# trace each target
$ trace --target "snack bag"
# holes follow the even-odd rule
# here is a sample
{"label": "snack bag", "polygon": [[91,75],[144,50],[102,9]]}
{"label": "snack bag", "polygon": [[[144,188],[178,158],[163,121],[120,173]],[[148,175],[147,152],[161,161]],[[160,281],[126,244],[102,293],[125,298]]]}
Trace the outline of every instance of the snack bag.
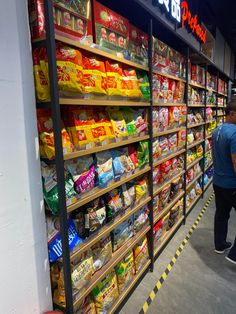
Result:
{"label": "snack bag", "polygon": [[111,307],[116,300],[118,298],[119,294],[116,275],[114,271],[112,271],[106,275],[92,291],[92,294],[94,298],[97,312],[97,314],[108,314]]}
{"label": "snack bag", "polygon": [[86,297],[85,298],[79,308],[75,313],[76,314],[97,314],[97,313],[96,309],[95,304],[90,295]]}
{"label": "snack bag", "polygon": [[159,140],[158,136],[153,142],[153,159],[156,160],[162,155],[162,151],[160,147]]}
{"label": "snack bag", "polygon": [[137,72],[133,69],[127,69],[123,71],[123,87],[126,93],[126,96],[134,98],[141,98],[142,96],[142,94],[139,85],[138,79],[136,73]]}
{"label": "snack bag", "polygon": [[194,141],[195,140],[193,130],[191,129],[189,129],[187,135],[187,142],[188,144],[192,144]]}
{"label": "snack bag", "polygon": [[104,200],[97,199],[85,205],[83,212],[85,216],[84,218],[85,224],[85,232],[87,236],[88,236],[101,228],[106,222],[107,216],[106,212],[106,208],[103,201]]}
{"label": "snack bag", "polygon": [[82,68],[83,70],[82,59],[82,54],[77,50],[67,46],[58,45],[56,51],[57,66],[58,84],[60,90],[65,91],[71,92],[80,93],[84,92],[83,83],[83,75]]}
{"label": "snack bag", "polygon": [[195,191],[197,195],[201,195],[202,193],[202,189],[198,181],[197,183],[196,181],[195,185],[194,189],[195,187]]}
{"label": "snack bag", "polygon": [[178,134],[178,148],[180,148],[180,149],[185,147],[187,132],[186,134],[186,129],[183,129],[179,131]]}
{"label": "snack bag", "polygon": [[123,116],[125,120],[127,128],[128,135],[136,135],[137,133],[136,123],[134,113],[130,108],[123,108],[122,110]]}
{"label": "snack bag", "polygon": [[144,134],[146,134],[148,130],[147,116],[147,112],[146,109],[135,109],[137,110],[132,110],[137,131],[137,132],[139,135]]}
{"label": "snack bag", "polygon": [[[58,217],[54,217],[50,216],[48,217],[47,218],[47,226],[48,242],[49,260],[50,262],[54,262],[58,260],[58,259],[62,257],[62,242],[60,228],[60,222]],[[78,236],[76,230],[73,220],[69,219],[68,222],[68,233],[69,245],[70,251],[71,251],[82,243],[82,239]]]}
{"label": "snack bag", "polygon": [[147,238],[146,236],[138,242],[134,247],[134,255],[135,267],[136,273],[139,272],[149,257],[148,249],[148,245]]}
{"label": "snack bag", "polygon": [[160,244],[163,233],[163,223],[161,218],[155,225],[153,230],[154,242],[154,246],[156,247]]}
{"label": "snack bag", "polygon": [[115,149],[117,150],[112,150],[111,152],[113,163],[114,178],[116,179],[120,179],[120,177],[126,173],[130,172],[132,169],[131,170],[132,165],[130,165],[130,162],[125,154],[125,150],[121,149]]}
{"label": "snack bag", "polygon": [[159,149],[161,153],[161,157],[162,155],[163,157],[167,155],[168,153],[169,155],[169,144],[168,137],[166,136],[162,136],[160,137],[159,138]]}
{"label": "snack bag", "polygon": [[126,123],[123,116],[122,112],[117,109],[118,108],[113,108],[109,107],[107,110],[107,112],[111,120],[111,122],[115,136],[117,137],[121,137],[128,136],[127,128]]}
{"label": "snack bag", "polygon": [[159,185],[162,181],[161,166],[159,165],[155,167],[153,171],[153,184],[155,185]]}
{"label": "snack bag", "polygon": [[146,194],[147,196],[148,189],[147,180],[145,177],[143,180],[139,181],[135,184],[136,199],[136,203],[138,203]]}
{"label": "snack bag", "polygon": [[65,162],[65,166],[72,176],[75,183],[75,189],[78,194],[84,193],[88,191],[92,190],[95,184],[95,168],[93,158],[90,156],[85,156],[87,157],[82,157],[68,161]]}
{"label": "snack bag", "polygon": [[133,279],[134,273],[134,261],[133,252],[131,249],[131,251],[127,253],[121,261],[117,264],[115,268],[117,276],[118,287],[119,289],[119,293],[123,293],[121,292],[130,284]]}
{"label": "snack bag", "polygon": [[117,188],[116,188],[105,195],[106,204],[107,210],[107,215],[108,221],[109,221],[115,218],[124,208],[122,197],[121,189]]}
{"label": "snack bag", "polygon": [[[43,146],[44,151],[48,159],[53,159],[55,156],[55,147],[54,140],[53,125],[50,110],[39,109],[37,110],[38,128],[40,140]],[[62,136],[63,153],[65,154],[69,154],[73,152],[74,148],[70,140],[70,138],[66,130],[62,124],[61,134]]]}
{"label": "snack bag", "polygon": [[168,230],[169,226],[169,222],[170,212],[168,213],[164,216],[162,220],[163,230],[163,237],[164,235]]}
{"label": "snack bag", "polygon": [[174,152],[177,150],[178,144],[178,138],[177,133],[174,133],[168,136],[169,149],[169,152],[173,153]]}
{"label": "snack bag", "polygon": [[35,48],[33,52],[33,64],[34,76],[36,92],[37,99],[40,101],[46,101],[50,99],[50,93],[49,84],[47,78],[48,77],[45,77],[44,73],[41,68],[40,64],[39,55],[39,48]]}
{"label": "snack bag", "polygon": [[170,177],[172,168],[172,160],[169,160],[161,164],[160,169],[162,176],[163,181],[167,180]]}
{"label": "snack bag", "polygon": [[133,165],[132,169],[133,168],[135,169],[139,166],[138,161],[138,157],[136,148],[134,146],[130,145],[129,147],[128,145],[128,150],[129,158]]}
{"label": "snack bag", "polygon": [[203,151],[204,153],[203,146],[202,145],[198,145],[196,148],[196,153],[198,158],[199,157],[203,156]]}
{"label": "snack bag", "polygon": [[180,124],[180,111],[179,107],[170,107],[169,110],[169,128],[177,128]]}
{"label": "snack bag", "polygon": [[[59,211],[58,196],[57,182],[56,169],[55,165],[48,165],[42,161],[41,166],[42,175],[43,183],[43,188],[44,198],[47,205],[51,211],[54,215],[57,215]],[[66,202],[67,206],[68,206],[76,202],[78,198],[76,193],[74,189],[74,183],[70,174],[66,171],[65,172],[65,182]]]}
{"label": "snack bag", "polygon": [[110,96],[125,96],[125,91],[123,90],[122,81],[123,80],[122,75],[123,71],[121,67],[118,63],[110,63],[110,61],[106,61],[105,63],[106,67],[107,83],[107,94]]}
{"label": "snack bag", "polygon": [[187,106],[181,106],[180,108],[179,106],[180,113],[179,126],[185,126],[187,113]]}
{"label": "snack bag", "polygon": [[160,212],[159,199],[159,195],[156,195],[153,199],[153,207],[154,217]]}
{"label": "snack bag", "polygon": [[84,92],[87,93],[106,94],[107,82],[107,78],[105,68],[105,63],[101,61],[94,58],[96,57],[84,57],[83,60],[83,80]]}
{"label": "snack bag", "polygon": [[130,183],[124,184],[123,184],[121,188],[122,190],[122,197],[125,208],[132,207],[134,204],[136,196],[135,192],[135,188],[134,184],[129,182]]}
{"label": "snack bag", "polygon": [[72,287],[74,291],[78,292],[82,292],[86,286],[88,286],[89,283],[92,277],[93,271],[93,258],[90,250],[81,255],[79,259],[77,260],[75,265],[72,266],[71,278],[72,282]]}
{"label": "snack bag", "polygon": [[138,164],[140,168],[144,167],[145,165],[149,163],[149,152],[148,141],[142,141],[141,143],[140,141],[137,152],[138,158]]}
{"label": "snack bag", "polygon": [[171,188],[171,184],[170,184],[164,188],[160,193],[160,208],[161,210],[165,208],[166,207],[168,203],[170,198]]}
{"label": "snack bag", "polygon": [[179,203],[178,203],[174,205],[170,211],[170,214],[168,224],[168,230],[169,230],[177,223],[179,218],[179,214],[180,208]]}
{"label": "snack bag", "polygon": [[153,124],[153,132],[154,134],[158,132],[159,130],[159,110],[157,108],[153,108],[153,120],[152,118],[153,122],[152,120]]}
{"label": "snack bag", "polygon": [[196,198],[197,197],[196,193],[195,188],[192,188],[190,191],[189,196],[190,202],[193,202]]}
{"label": "snack bag", "polygon": [[171,188],[170,197],[172,201],[178,194],[182,188],[183,186],[183,181],[181,177],[178,178],[174,181],[171,183]]}
{"label": "snack bag", "polygon": [[112,157],[110,152],[108,151],[104,151],[106,152],[101,152],[96,154],[96,166],[97,164],[96,170],[98,178],[98,186],[101,188],[103,188],[107,186],[110,181],[114,179],[114,175],[112,161]]}
{"label": "snack bag", "polygon": [[168,108],[163,107],[159,109],[159,130],[162,131],[167,130],[169,125],[169,121],[168,116],[169,116],[169,112]]}
{"label": "snack bag", "polygon": [[140,209],[134,214],[134,234],[136,234],[141,230],[148,220],[149,218],[149,211],[148,206],[145,206]]}
{"label": "snack bag", "polygon": [[184,100],[185,84],[184,82],[180,81],[179,80],[176,84],[176,85],[173,96],[174,101],[178,103],[182,103]]}
{"label": "snack bag", "polygon": [[117,226],[112,232],[112,236],[113,252],[114,252],[120,248],[125,242],[132,238],[134,234],[133,227],[133,218],[132,216],[130,217],[122,223]]}
{"label": "snack bag", "polygon": [[146,73],[147,72],[141,71],[137,71],[137,75],[139,83],[139,86],[142,94],[142,98],[145,100],[150,100],[150,85],[148,77]]}
{"label": "snack bag", "polygon": [[101,239],[101,240],[91,247],[92,254],[93,258],[93,264],[94,272],[98,271],[99,270],[111,259],[112,255],[112,248],[111,237],[109,236],[106,237]]}

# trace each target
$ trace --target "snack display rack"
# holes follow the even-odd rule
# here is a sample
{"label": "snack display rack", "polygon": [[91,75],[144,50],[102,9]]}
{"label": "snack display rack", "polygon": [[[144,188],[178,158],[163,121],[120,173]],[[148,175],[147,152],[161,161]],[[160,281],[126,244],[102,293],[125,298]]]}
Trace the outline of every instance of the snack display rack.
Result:
{"label": "snack display rack", "polygon": [[[189,70],[190,51],[188,47],[185,57],[186,61],[185,79],[153,69],[153,23],[152,19],[148,20],[149,28],[148,67],[117,56],[116,55],[92,46],[84,45],[77,41],[55,33],[52,1],[44,0],[46,36],[32,42],[33,48],[40,47],[47,47],[47,53],[51,100],[46,102],[37,102],[37,108],[51,109],[55,144],[55,162],[57,181],[59,214],[62,248],[62,257],[60,261],[63,266],[65,298],[65,307],[55,304],[55,306],[68,314],[76,313],[84,300],[91,292],[115,267],[136,244],[146,236],[148,241],[148,259],[136,273],[130,283],[121,293],[109,309],[108,313],[115,313],[123,305],[130,293],[140,281],[148,270],[153,271],[155,260],[174,235],[178,229],[186,220],[188,215],[210,185],[212,178],[205,182],[206,173],[212,166],[211,162],[205,165],[205,157],[208,152],[204,141],[211,139],[211,134],[207,134],[207,125],[214,120],[207,121],[206,111],[208,107],[215,109],[214,121],[222,124],[223,114],[218,114],[220,108],[224,108],[228,96],[218,89],[218,83],[221,75],[217,72],[217,90],[210,89],[207,85],[207,74],[209,70],[207,64],[204,65],[205,79],[204,85],[191,81]],[[96,97],[86,98],[68,98],[60,96],[57,75],[56,41],[122,64],[148,72],[150,84],[150,101],[118,99],[104,99]],[[89,106],[146,108],[148,115],[148,134],[130,138],[107,144],[84,149],[68,154],[63,154],[63,148],[61,132],[61,109],[69,106]],[[142,141],[149,141],[149,163],[140,169],[136,169],[133,173],[118,180],[101,189],[95,190],[70,205],[66,203],[64,168],[64,162],[89,155],[114,149],[141,142]],[[104,226],[96,233],[87,239],[70,253],[68,234],[68,215],[82,206],[131,181],[147,174],[148,182],[148,194],[139,202]],[[145,226],[113,253],[111,259],[99,270],[94,274],[88,284],[78,295],[74,297],[71,275],[72,263],[99,241],[110,234],[115,228],[141,209],[146,204],[149,209],[149,219]],[[203,129],[203,137],[190,143],[186,139],[184,147],[177,150],[155,160],[153,158],[153,143],[155,138],[176,133],[184,129],[187,135],[189,130],[199,127]],[[175,102],[161,103],[153,100],[153,77],[154,73],[175,81],[185,83],[185,93],[184,102],[179,103]],[[187,111],[185,124],[180,127],[159,131],[153,130],[153,109],[161,107],[186,107]],[[161,219],[165,217],[180,200],[183,200],[183,211],[177,222],[154,244],[154,227]],[[169,178],[161,184],[154,187],[154,170],[162,164],[183,155],[184,165],[183,169]],[[183,176],[183,188],[165,207],[162,211],[154,215],[154,199],[169,185]],[[189,86],[205,91],[204,103],[189,103]],[[193,123],[188,123],[188,110],[197,110],[202,108],[204,113],[203,122]],[[203,144],[202,154],[192,161],[188,162],[188,151],[196,148]],[[202,189],[191,202],[187,201],[190,190],[197,181]],[[188,183],[188,172],[197,165],[201,165],[200,171]],[[216,94],[216,100],[214,104],[207,104],[207,94],[209,90]],[[219,104],[219,98],[223,99],[223,105]],[[50,164],[52,161],[42,159]]]}

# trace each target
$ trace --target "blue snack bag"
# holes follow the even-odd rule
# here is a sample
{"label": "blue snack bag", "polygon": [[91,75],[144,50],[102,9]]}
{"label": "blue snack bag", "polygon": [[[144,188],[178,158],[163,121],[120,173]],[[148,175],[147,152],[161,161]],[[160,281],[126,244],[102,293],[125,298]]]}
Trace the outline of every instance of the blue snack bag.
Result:
{"label": "blue snack bag", "polygon": [[[51,262],[55,262],[57,260],[62,257],[62,245],[60,229],[60,225],[59,218],[57,217],[47,217],[48,240],[49,261]],[[73,220],[69,219],[68,222],[68,231],[69,245],[70,251],[72,250],[83,242],[82,240],[77,234],[75,226]]]}
{"label": "blue snack bag", "polygon": [[103,188],[107,186],[110,181],[114,179],[114,176],[112,158],[111,153],[108,151],[104,151],[106,152],[101,152],[96,154],[96,169],[98,182],[98,186],[101,188]]}

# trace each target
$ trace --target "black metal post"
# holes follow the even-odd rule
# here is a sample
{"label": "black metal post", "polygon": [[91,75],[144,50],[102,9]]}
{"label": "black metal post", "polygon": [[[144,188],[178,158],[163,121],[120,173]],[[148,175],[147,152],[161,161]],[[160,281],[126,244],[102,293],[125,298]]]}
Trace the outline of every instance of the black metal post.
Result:
{"label": "black metal post", "polygon": [[207,91],[208,93],[207,84],[207,75],[208,67],[206,63],[205,68],[205,81],[204,88],[205,86],[204,95],[204,129],[204,134],[203,151],[203,167],[202,172],[203,170],[202,181],[202,198],[204,197],[205,191],[204,181],[205,171],[205,163],[206,147],[205,142],[206,144],[206,125],[207,127],[206,121],[207,121],[206,117],[207,99]]}
{"label": "black metal post", "polygon": [[152,60],[153,42],[153,23],[152,19],[150,19],[149,24],[149,36],[148,57],[149,76],[150,86],[150,106],[148,112],[149,134],[150,137],[149,146],[150,164],[151,170],[149,174],[149,191],[151,199],[150,203],[149,204],[149,209],[150,213],[149,216],[151,229],[150,230],[149,246],[150,260],[151,258],[150,270],[153,271],[154,267],[154,244],[153,233],[154,227],[153,206],[153,64]]}
{"label": "black metal post", "polygon": [[46,40],[49,71],[50,84],[51,104],[53,124],[53,128],[55,145],[55,159],[57,178],[58,197],[60,214],[59,213],[60,221],[60,227],[62,240],[63,264],[64,280],[66,299],[66,314],[73,314],[73,300],[71,278],[70,256],[68,234],[67,211],[65,189],[64,166],[63,150],[61,132],[61,116],[59,100],[58,81],[57,75],[56,54],[55,34],[54,29],[53,7],[52,0],[44,0],[45,17],[46,27]]}
{"label": "black metal post", "polygon": [[189,49],[187,46],[186,57],[186,79],[185,94],[186,112],[186,121],[185,123],[186,133],[185,150],[184,167],[185,172],[184,177],[184,192],[185,192],[184,196],[184,200],[183,209],[184,219],[183,223],[186,224],[187,210],[186,198],[187,192],[187,181],[186,183],[187,177],[187,158],[188,146],[187,141],[188,123],[188,104],[189,92],[188,94],[189,86]]}

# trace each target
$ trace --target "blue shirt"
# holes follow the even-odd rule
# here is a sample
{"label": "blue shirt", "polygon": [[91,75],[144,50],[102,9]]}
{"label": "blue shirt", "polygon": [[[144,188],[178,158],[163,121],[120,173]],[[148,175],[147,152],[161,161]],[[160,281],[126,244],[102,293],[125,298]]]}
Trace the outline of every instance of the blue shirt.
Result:
{"label": "blue shirt", "polygon": [[213,140],[213,152],[214,172],[213,183],[218,186],[224,188],[236,188],[236,174],[233,165],[231,154],[236,154],[236,125],[234,124],[225,123],[214,130],[212,138]]}

